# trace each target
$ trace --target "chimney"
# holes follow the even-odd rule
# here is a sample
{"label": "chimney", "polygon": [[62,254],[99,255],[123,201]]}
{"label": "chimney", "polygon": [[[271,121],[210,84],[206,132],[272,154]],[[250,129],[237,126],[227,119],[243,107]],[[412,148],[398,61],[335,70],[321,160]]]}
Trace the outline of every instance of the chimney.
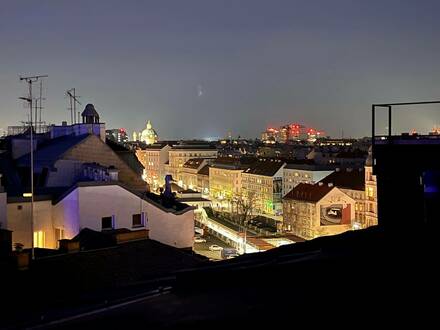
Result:
{"label": "chimney", "polygon": [[62,121],[62,126],[67,126],[67,121]]}
{"label": "chimney", "polygon": [[328,187],[333,187],[333,183],[328,183]]}

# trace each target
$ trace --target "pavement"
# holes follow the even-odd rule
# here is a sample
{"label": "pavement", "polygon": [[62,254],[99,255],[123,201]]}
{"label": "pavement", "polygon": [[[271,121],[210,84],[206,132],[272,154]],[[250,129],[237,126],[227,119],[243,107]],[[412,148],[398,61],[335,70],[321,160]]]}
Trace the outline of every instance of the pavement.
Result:
{"label": "pavement", "polygon": [[203,235],[205,236],[201,236],[207,241],[203,243],[194,243],[194,245],[193,250],[198,254],[208,257],[209,259],[216,260],[223,260],[221,256],[221,251],[211,251],[209,250],[209,246],[214,244],[220,246],[224,248],[231,248],[231,246],[225,243],[216,237],[213,236],[208,234]]}

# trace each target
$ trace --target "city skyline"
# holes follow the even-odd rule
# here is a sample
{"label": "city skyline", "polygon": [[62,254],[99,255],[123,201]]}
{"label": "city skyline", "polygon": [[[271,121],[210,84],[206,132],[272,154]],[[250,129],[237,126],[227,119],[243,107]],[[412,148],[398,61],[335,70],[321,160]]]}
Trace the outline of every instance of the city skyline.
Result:
{"label": "city skyline", "polygon": [[[326,2],[322,1],[260,1],[222,2],[188,1],[148,2],[140,4],[110,1],[89,3],[81,0],[73,7],[66,0],[55,3],[47,1],[30,4],[22,1],[4,4],[0,16],[0,38],[5,46],[0,56],[3,64],[0,73],[0,112],[5,119],[0,126],[4,129],[26,119],[27,111],[17,98],[26,94],[27,86],[18,79],[20,74],[49,74],[45,84],[45,108],[43,118],[48,122],[57,124],[70,119],[65,91],[75,86],[81,98],[81,112],[87,103],[93,103],[108,128],[125,127],[130,134],[143,129],[146,121],[151,120],[161,139],[225,137],[230,132],[235,136],[256,138],[268,127],[297,122],[324,130],[328,135],[338,137],[343,133],[345,137],[361,137],[370,135],[370,105],[376,102],[433,100],[439,98],[440,77],[437,62],[440,50],[435,33],[440,27],[435,15],[440,6],[436,1],[372,1],[367,3],[347,1]],[[433,111],[422,117],[414,114],[395,124],[396,129],[428,130],[439,123]]]}

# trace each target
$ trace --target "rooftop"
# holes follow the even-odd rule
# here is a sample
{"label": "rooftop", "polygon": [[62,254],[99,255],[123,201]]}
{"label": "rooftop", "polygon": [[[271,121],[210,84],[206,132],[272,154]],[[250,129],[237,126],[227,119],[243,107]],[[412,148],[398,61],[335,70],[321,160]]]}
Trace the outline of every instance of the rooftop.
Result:
{"label": "rooftop", "polygon": [[179,144],[173,145],[171,150],[216,150],[216,145],[197,143],[198,144],[194,143],[194,144],[189,143],[187,144]]}
{"label": "rooftop", "polygon": [[[34,153],[34,163],[36,169],[40,169],[43,167],[50,167],[70,149],[76,145],[80,143],[90,136],[90,134],[77,135],[79,136],[72,135],[64,136],[46,141],[38,145],[37,149]],[[18,166],[25,167],[30,166],[30,155],[29,153],[19,158],[18,158],[16,162]]]}
{"label": "rooftop", "polygon": [[197,174],[209,176],[209,171],[210,165],[206,165],[200,169]]}
{"label": "rooftop", "polygon": [[269,176],[270,177],[275,175],[285,164],[283,161],[276,159],[257,159],[259,160],[253,163],[245,169],[243,173],[250,174],[265,176]]}
{"label": "rooftop", "polygon": [[289,163],[283,168],[286,169],[296,170],[313,171],[325,171],[334,170],[336,167],[336,165],[319,164],[309,163]]}
{"label": "rooftop", "polygon": [[149,150],[160,150],[164,148],[165,146],[169,145],[169,143],[163,142],[159,142],[157,143],[152,144],[148,145],[144,145],[146,146],[142,149]]}
{"label": "rooftop", "polygon": [[339,188],[355,190],[364,191],[365,189],[365,173],[362,168],[356,169],[352,169],[346,168],[348,169],[340,169],[332,173],[321,180],[324,185],[328,185],[330,183]]}
{"label": "rooftop", "polygon": [[200,166],[205,160],[205,158],[191,158],[193,159],[189,159],[188,161],[184,163],[183,167],[186,168],[194,169],[198,169]]}
{"label": "rooftop", "polygon": [[296,200],[315,203],[319,201],[333,189],[335,188],[327,185],[321,185],[315,184],[315,185],[303,183],[300,183],[282,198],[285,200]]}

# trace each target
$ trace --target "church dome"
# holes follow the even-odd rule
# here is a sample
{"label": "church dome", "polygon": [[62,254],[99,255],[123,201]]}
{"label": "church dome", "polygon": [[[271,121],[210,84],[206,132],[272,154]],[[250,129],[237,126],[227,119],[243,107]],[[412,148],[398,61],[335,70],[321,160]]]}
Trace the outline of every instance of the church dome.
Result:
{"label": "church dome", "polygon": [[150,120],[148,120],[146,124],[146,128],[142,131],[140,139],[141,141],[146,143],[148,145],[153,144],[157,142],[157,138],[158,136],[156,132],[153,128]]}

